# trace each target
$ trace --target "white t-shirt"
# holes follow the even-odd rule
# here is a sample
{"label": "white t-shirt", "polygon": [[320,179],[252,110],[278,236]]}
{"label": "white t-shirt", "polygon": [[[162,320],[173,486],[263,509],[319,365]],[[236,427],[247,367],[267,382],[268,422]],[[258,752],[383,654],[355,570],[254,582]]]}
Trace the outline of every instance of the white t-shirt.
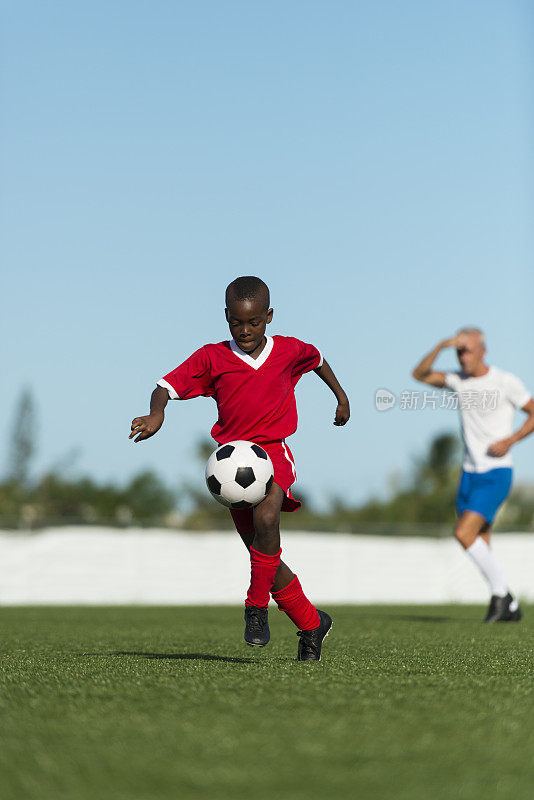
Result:
{"label": "white t-shirt", "polygon": [[463,469],[469,472],[485,472],[492,469],[504,467],[512,467],[512,459],[510,451],[502,457],[494,457],[487,454],[488,446],[511,435],[515,409],[523,407],[530,399],[531,395],[518,377],[491,365],[488,372],[480,377],[470,377],[461,372],[445,372],[445,387],[456,394],[461,421],[461,430],[464,446],[464,456]]}

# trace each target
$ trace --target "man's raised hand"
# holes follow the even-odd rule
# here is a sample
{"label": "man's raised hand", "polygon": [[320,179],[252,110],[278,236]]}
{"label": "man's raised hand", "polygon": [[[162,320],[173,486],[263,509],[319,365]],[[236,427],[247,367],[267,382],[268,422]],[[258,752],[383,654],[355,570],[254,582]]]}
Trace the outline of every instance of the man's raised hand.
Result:
{"label": "man's raised hand", "polygon": [[464,338],[461,333],[446,339],[441,342],[441,347],[444,348],[452,347],[457,349],[463,344]]}

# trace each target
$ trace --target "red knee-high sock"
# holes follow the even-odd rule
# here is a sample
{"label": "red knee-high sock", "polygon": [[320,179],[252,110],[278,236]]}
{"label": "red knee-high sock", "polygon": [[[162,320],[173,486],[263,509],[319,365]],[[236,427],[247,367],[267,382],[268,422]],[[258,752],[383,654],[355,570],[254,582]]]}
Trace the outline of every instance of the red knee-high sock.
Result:
{"label": "red knee-high sock", "polygon": [[264,554],[250,547],[251,573],[251,580],[244,605],[267,608],[269,600],[269,594],[272,587],[277,569],[280,563],[281,548],[277,554],[273,555]]}
{"label": "red knee-high sock", "polygon": [[280,609],[284,611],[288,616],[300,630],[311,630],[320,626],[320,620],[316,609],[304,594],[299,580],[296,575],[286,587],[281,590],[270,593]]}

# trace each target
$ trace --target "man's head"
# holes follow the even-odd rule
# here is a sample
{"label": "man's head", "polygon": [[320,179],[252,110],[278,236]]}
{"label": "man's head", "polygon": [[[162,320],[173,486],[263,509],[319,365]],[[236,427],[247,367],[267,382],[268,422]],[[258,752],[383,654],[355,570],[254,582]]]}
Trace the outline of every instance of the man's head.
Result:
{"label": "man's head", "polygon": [[270,294],[267,285],[259,278],[252,276],[244,276],[237,278],[228,285],[225,296],[226,302],[225,312],[231,334],[238,345],[245,353],[251,354],[262,345],[267,324],[271,322],[274,310],[270,306]]}
{"label": "man's head", "polygon": [[484,334],[479,328],[473,327],[465,327],[458,331],[456,337],[456,350],[458,359],[463,372],[467,375],[476,376],[485,370],[484,359],[486,352],[486,348]]}

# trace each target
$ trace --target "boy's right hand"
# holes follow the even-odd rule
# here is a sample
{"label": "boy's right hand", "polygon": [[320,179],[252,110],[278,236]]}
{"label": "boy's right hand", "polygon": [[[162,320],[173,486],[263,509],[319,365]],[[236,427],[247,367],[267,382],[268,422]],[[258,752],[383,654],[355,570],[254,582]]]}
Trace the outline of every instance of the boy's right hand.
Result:
{"label": "boy's right hand", "polygon": [[150,415],[138,417],[133,419],[131,426],[131,432],[129,436],[129,439],[136,437],[134,441],[137,442],[147,439],[154,435],[162,426],[164,419],[164,412],[152,412]]}

